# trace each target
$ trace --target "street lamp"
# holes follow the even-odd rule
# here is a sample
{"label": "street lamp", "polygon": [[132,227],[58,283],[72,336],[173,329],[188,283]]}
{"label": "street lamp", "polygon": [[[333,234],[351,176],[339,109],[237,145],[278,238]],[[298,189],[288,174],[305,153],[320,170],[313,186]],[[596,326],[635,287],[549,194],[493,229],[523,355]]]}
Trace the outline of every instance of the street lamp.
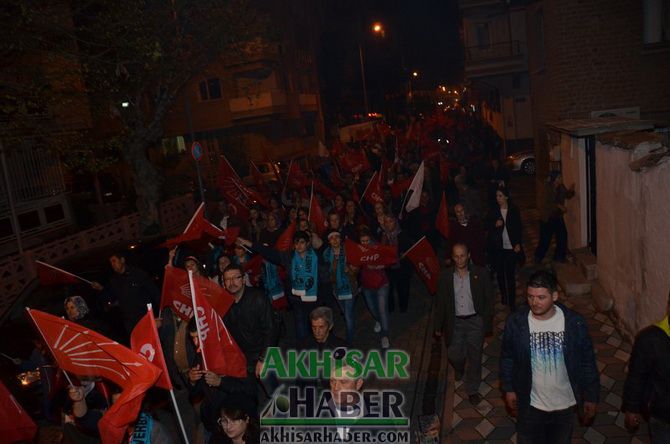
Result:
{"label": "street lamp", "polygon": [[[363,49],[362,44],[362,39],[359,39],[358,45],[359,53],[359,58],[364,100],[365,113],[366,117],[370,114],[369,106],[365,73],[365,66]],[[383,38],[385,35],[385,31],[383,25],[379,22],[375,22],[372,26],[372,31],[376,34],[381,35]]]}

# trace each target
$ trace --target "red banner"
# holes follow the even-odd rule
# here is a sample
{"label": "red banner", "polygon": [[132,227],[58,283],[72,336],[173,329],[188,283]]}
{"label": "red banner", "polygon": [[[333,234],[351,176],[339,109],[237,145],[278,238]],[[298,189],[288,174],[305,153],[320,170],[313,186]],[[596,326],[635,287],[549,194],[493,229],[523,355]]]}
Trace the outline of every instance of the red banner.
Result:
{"label": "red banner", "polygon": [[397,248],[393,246],[377,244],[364,246],[346,238],[345,243],[345,254],[348,263],[358,267],[362,265],[391,265],[398,262],[398,257]]}
{"label": "red banner", "polygon": [[156,386],[171,391],[173,387],[170,380],[161,345],[158,335],[155,321],[153,311],[149,308],[146,315],[139,321],[133,329],[130,339],[131,349],[137,353],[143,356],[150,362],[163,371],[156,382]]}
{"label": "red banner", "polygon": [[312,190],[310,201],[309,216],[309,220],[313,225],[315,230],[320,237],[328,227],[326,218],[317,199],[315,197],[313,188]]}
{"label": "red banner", "polygon": [[296,222],[294,221],[284,230],[277,240],[275,248],[280,251],[289,251],[293,246],[293,237],[295,233],[296,229]]}
{"label": "red banner", "polygon": [[196,308],[200,348],[205,369],[220,375],[242,378],[247,377],[246,358],[230,334],[217,310],[209,303],[210,299],[204,296],[194,282],[193,302]]}
{"label": "red banner", "polygon": [[427,286],[431,294],[436,294],[440,270],[440,266],[439,261],[433,249],[428,241],[424,236],[404,254],[412,263],[417,273]]}
{"label": "red banner", "polygon": [[381,172],[375,172],[371,178],[363,194],[362,198],[369,202],[372,205],[379,202],[384,203],[383,193],[383,189],[382,176]]}
{"label": "red banner", "polygon": [[310,185],[310,181],[305,175],[297,162],[291,161],[287,175],[286,184],[287,188],[299,189]]}
{"label": "red banner", "polygon": [[243,269],[245,274],[249,275],[249,280],[252,286],[259,286],[262,274],[263,257],[258,254],[253,256],[250,260],[243,264]]}
{"label": "red banner", "polygon": [[77,276],[63,270],[40,261],[36,261],[36,272],[41,285],[44,286],[68,284],[78,284],[82,281]]}
{"label": "red banner", "polygon": [[350,150],[345,153],[340,159],[340,164],[342,168],[354,174],[361,173],[366,171],[370,168],[370,164],[368,160],[367,156],[363,150],[357,149],[359,150]]}
{"label": "red banner", "polygon": [[[207,220],[204,216],[204,203],[201,203],[182,234],[168,240],[161,244],[162,247],[171,248],[177,245],[187,243],[206,243],[211,239],[224,240],[226,245],[231,245],[239,235],[240,227],[231,227],[224,231]],[[201,240],[204,242],[199,242]]]}
{"label": "red banner", "polygon": [[[179,268],[167,266],[165,270],[160,306],[161,310],[165,307],[170,307],[177,316],[186,321],[190,320],[193,315],[192,301],[189,281],[187,271]],[[211,303],[222,317],[225,315],[233,302],[233,296],[222,287],[206,278],[198,276],[194,276],[194,284],[204,296],[208,297]]]}
{"label": "red banner", "polygon": [[443,192],[435,223],[437,230],[441,233],[443,237],[448,238],[449,236],[449,227],[448,206],[446,201],[446,197],[445,192]]}

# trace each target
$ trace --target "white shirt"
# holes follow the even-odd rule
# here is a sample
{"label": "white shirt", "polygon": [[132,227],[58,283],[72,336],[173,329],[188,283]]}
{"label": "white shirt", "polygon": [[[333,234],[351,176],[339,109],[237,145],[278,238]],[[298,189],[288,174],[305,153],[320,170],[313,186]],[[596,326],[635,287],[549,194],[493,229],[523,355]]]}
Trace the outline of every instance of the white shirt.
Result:
{"label": "white shirt", "polygon": [[507,228],[506,220],[508,212],[508,209],[504,209],[500,209],[504,222],[504,227],[502,235],[503,247],[503,249],[509,250],[513,249]]}
{"label": "white shirt", "polygon": [[574,395],[568,376],[564,358],[565,317],[563,311],[557,305],[553,316],[546,320],[539,320],[533,317],[532,311],[528,315],[530,335],[530,351],[532,374],[532,386],[530,398],[530,405],[542,411],[552,411],[566,409],[577,404]]}
{"label": "white shirt", "polygon": [[456,269],[453,274],[453,279],[455,303],[455,316],[469,316],[477,313],[476,312],[471,291],[469,270],[465,274],[462,278]]}

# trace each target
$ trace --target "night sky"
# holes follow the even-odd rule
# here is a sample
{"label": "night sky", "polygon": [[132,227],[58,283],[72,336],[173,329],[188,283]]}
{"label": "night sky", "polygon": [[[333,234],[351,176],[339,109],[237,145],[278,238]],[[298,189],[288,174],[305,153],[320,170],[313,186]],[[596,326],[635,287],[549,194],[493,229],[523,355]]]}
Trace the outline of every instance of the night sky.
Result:
{"label": "night sky", "polygon": [[[457,0],[370,0],[357,2],[348,0],[325,0],[322,4],[323,29],[319,55],[322,87],[327,110],[332,114],[346,114],[362,111],[362,95],[358,44],[360,40],[364,52],[367,84],[371,111],[383,111],[384,106],[393,94],[402,96],[407,90],[410,73],[416,70],[421,75],[411,84],[414,90],[435,88],[441,84],[456,84],[462,80],[463,66],[462,46],[459,37],[459,21]],[[371,29],[373,23],[378,21],[384,25],[385,37],[374,34]]]}

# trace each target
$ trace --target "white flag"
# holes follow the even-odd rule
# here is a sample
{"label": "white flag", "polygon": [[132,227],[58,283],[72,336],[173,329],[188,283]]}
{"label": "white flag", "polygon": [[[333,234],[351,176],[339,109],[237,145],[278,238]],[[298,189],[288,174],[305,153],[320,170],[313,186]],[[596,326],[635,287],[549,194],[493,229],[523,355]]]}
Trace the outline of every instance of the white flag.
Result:
{"label": "white flag", "polygon": [[414,177],[408,190],[409,197],[406,202],[405,209],[408,212],[410,212],[418,207],[419,207],[420,197],[422,192],[424,180],[424,162],[422,162],[419,167]]}

